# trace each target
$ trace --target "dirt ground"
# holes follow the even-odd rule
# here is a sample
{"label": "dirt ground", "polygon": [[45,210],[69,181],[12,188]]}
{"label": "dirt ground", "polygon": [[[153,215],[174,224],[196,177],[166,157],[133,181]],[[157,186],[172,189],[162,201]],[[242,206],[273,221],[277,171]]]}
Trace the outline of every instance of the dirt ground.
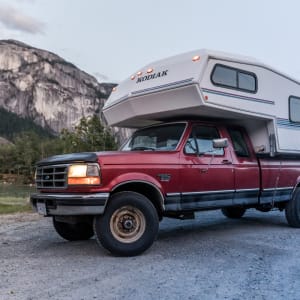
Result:
{"label": "dirt ground", "polygon": [[96,244],[95,240],[75,242],[67,242],[60,238],[53,229],[50,218],[44,218],[32,213],[0,216],[0,300],[23,299],[136,299],[198,299],[277,299],[300,300],[300,230],[288,227],[283,213],[278,211],[266,213],[249,210],[241,220],[231,220],[224,217],[219,211],[198,213],[195,220],[187,220],[183,221],[166,219],[161,223],[158,239],[150,249],[141,256],[128,258],[113,257]]}

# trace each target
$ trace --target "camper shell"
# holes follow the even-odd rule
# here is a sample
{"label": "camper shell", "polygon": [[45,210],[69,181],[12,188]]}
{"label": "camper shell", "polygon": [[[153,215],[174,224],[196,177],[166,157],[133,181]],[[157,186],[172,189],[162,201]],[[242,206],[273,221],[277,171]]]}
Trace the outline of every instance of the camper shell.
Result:
{"label": "camper shell", "polygon": [[194,118],[221,120],[240,125],[247,129],[252,143],[257,152],[272,156],[282,154],[300,154],[299,132],[300,128],[300,83],[294,79],[252,58],[245,57],[207,50],[196,50],[190,52],[154,62],[145,66],[133,74],[116,87],[105,104],[103,111],[109,125],[116,126],[135,128],[175,119]]}

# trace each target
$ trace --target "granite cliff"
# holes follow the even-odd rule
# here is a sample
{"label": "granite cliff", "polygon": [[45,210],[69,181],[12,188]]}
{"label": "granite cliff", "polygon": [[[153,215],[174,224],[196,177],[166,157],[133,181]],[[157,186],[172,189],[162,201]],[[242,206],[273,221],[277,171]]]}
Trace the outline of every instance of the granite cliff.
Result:
{"label": "granite cliff", "polygon": [[[74,65],[68,62],[57,55],[47,51],[35,48],[15,40],[0,40],[0,107],[1,107],[22,117],[30,118],[37,124],[54,133],[58,133],[64,128],[72,129],[79,121],[83,116],[88,117],[96,113],[104,123],[106,123],[101,113],[102,108],[111,91],[115,84],[104,83],[100,83],[92,76],[79,69]],[[115,132],[119,135],[119,139],[123,140],[122,133],[115,128]]]}

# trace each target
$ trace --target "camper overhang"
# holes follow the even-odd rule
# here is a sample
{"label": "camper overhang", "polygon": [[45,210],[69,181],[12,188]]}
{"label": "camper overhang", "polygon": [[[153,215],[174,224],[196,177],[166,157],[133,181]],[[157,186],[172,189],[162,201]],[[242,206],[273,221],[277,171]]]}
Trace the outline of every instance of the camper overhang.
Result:
{"label": "camper overhang", "polygon": [[[250,133],[250,137],[255,147],[263,143],[267,151],[286,153],[300,153],[300,146],[298,136],[300,129],[300,123],[292,122],[290,118],[289,98],[292,94],[300,99],[300,84],[296,80],[261,63],[255,59],[206,50],[198,50],[154,62],[140,69],[118,85],[113,91],[103,108],[104,115],[109,125],[132,128],[150,125],[159,122],[177,119],[204,118],[227,120],[245,125]],[[242,75],[244,84],[253,74],[254,89],[248,91],[242,88],[229,87],[225,84],[213,82],[213,74],[217,65]]]}

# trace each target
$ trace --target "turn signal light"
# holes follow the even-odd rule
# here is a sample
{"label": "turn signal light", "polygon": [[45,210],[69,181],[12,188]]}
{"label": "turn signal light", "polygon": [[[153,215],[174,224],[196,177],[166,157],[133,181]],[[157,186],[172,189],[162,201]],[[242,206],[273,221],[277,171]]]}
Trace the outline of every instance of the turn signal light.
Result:
{"label": "turn signal light", "polygon": [[68,184],[71,185],[99,185],[100,183],[100,178],[98,177],[69,177],[68,180]]}

